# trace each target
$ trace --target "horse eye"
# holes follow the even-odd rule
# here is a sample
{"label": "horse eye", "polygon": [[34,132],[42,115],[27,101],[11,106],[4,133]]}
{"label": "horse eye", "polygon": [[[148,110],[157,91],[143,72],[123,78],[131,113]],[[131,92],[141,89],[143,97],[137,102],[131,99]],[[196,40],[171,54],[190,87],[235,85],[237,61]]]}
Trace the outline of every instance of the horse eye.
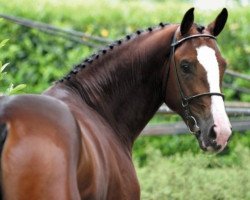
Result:
{"label": "horse eye", "polygon": [[185,62],[186,63],[182,63],[181,66],[181,70],[185,73],[191,73],[191,68],[190,64]]}

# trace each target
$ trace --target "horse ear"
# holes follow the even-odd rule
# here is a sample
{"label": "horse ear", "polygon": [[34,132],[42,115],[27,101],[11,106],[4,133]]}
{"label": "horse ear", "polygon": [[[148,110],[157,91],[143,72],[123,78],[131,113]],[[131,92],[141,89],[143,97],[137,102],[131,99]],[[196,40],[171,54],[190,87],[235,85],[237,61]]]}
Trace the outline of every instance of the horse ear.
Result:
{"label": "horse ear", "polygon": [[185,14],[182,20],[180,28],[181,34],[181,35],[185,35],[188,32],[192,25],[194,20],[194,8],[190,8]]}
{"label": "horse ear", "polygon": [[228,16],[228,12],[226,8],[223,8],[223,10],[221,12],[213,22],[209,24],[207,28],[210,32],[212,34],[215,36],[219,35],[220,33],[223,29],[226,23]]}

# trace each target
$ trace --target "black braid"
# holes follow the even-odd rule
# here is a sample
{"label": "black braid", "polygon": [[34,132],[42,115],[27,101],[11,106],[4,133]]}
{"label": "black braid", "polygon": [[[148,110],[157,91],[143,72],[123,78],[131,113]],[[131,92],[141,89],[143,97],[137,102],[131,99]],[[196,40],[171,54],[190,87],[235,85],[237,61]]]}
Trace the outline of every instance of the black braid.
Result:
{"label": "black braid", "polygon": [[[87,58],[82,62],[81,63],[76,65],[69,73],[69,74],[65,76],[57,82],[62,82],[65,80],[70,80],[72,74],[75,75],[89,64],[92,64],[94,61],[95,60],[99,59],[100,55],[101,54],[94,54]],[[116,45],[120,45],[124,42],[123,41],[121,38],[119,41],[118,39],[115,43],[108,45],[108,48],[106,49],[101,50],[100,52],[104,55],[109,51],[113,50]],[[148,32],[152,32],[154,29],[159,27],[163,28],[167,25],[169,25],[170,24],[165,24],[161,22],[160,22],[158,26],[156,27],[148,27],[147,30]],[[138,37],[144,32],[138,29],[135,33]],[[126,35],[125,37],[127,41],[131,39],[133,34],[129,35]],[[201,30],[205,29],[201,26],[197,27]]]}

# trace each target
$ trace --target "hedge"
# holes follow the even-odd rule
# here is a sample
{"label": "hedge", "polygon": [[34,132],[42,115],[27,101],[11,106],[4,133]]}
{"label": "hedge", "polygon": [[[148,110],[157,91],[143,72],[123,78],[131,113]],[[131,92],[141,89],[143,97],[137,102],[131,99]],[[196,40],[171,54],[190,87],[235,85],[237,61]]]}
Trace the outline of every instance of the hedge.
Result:
{"label": "hedge", "polygon": [[[161,21],[165,22],[180,23],[184,12],[191,6],[188,4],[178,2],[178,10],[174,2],[126,1],[118,1],[110,3],[110,1],[94,1],[81,3],[81,1],[75,1],[72,3],[67,0],[51,2],[47,0],[41,2],[37,2],[30,0],[13,0],[11,4],[6,0],[1,0],[0,13],[3,13],[26,18],[58,26],[64,28],[73,29],[95,35],[112,39],[116,39],[124,36],[125,34],[134,32],[138,29],[142,29],[159,24]],[[39,93],[48,87],[54,81],[60,78],[72,68],[74,64],[78,63],[96,49],[91,49],[81,44],[66,40],[62,38],[53,36],[36,30],[20,26],[9,22],[5,20],[1,20],[0,25],[0,41],[6,38],[10,39],[8,49],[1,53],[0,59],[6,62],[10,62],[8,79],[16,83],[27,83],[26,92],[32,92]],[[225,29],[218,39],[223,54],[226,58],[229,64],[229,68],[241,72],[250,73],[250,49],[249,45],[250,35],[250,29],[248,23],[250,18],[249,7],[244,8],[240,7],[239,8],[229,9],[229,19]],[[197,22],[206,25],[214,19],[220,10],[214,12],[206,13],[196,10],[195,13]],[[239,94],[230,89],[226,89],[227,99],[249,100],[249,95]],[[250,83],[226,77],[226,82],[238,86],[250,87]]]}

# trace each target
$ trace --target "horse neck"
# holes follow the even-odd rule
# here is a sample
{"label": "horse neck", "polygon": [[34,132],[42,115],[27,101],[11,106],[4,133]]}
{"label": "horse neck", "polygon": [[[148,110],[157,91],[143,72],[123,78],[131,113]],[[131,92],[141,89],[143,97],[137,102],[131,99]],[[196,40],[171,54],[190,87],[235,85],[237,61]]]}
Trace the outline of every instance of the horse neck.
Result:
{"label": "horse neck", "polygon": [[176,29],[176,25],[169,25],[163,28],[159,28],[151,32],[143,33],[135,38],[129,40],[120,45],[113,48],[97,59],[93,60],[91,64],[61,83],[54,86],[60,85],[66,89],[69,88],[75,93],[93,109],[97,111],[114,129],[123,142],[129,143],[132,145],[135,139],[155,113],[163,101],[162,92],[162,83],[164,66],[170,49],[170,45],[173,33]]}

